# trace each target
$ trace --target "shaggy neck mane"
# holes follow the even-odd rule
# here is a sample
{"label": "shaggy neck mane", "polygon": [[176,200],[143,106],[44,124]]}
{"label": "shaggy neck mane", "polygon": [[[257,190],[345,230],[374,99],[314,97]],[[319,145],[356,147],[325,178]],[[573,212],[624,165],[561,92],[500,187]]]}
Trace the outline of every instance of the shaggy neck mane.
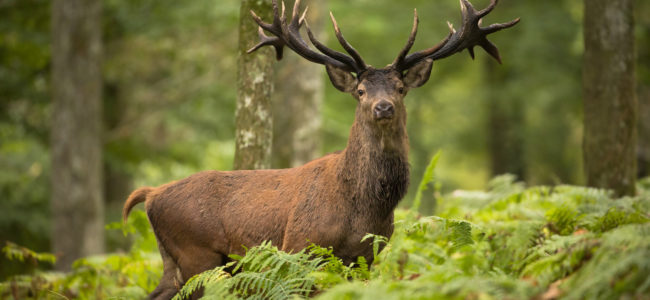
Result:
{"label": "shaggy neck mane", "polygon": [[354,202],[356,208],[362,213],[385,218],[393,211],[406,192],[409,182],[408,147],[408,138],[406,134],[405,126],[395,126],[383,129],[373,128],[356,121],[352,127],[347,147],[343,152],[343,160],[338,173],[340,180],[344,181],[341,186],[351,189],[343,192],[350,196],[349,200]]}

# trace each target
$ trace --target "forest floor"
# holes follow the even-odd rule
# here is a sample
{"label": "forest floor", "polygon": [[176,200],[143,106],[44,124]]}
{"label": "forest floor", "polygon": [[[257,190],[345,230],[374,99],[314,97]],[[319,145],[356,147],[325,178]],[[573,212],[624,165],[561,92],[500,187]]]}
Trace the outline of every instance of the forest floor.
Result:
{"label": "forest floor", "polygon": [[[650,299],[650,193],[640,184],[642,192],[639,196],[614,199],[608,191],[574,186],[526,187],[509,176],[494,178],[487,191],[458,191],[437,198],[438,208],[436,216],[425,216],[408,209],[397,209],[395,231],[389,242],[385,237],[367,235],[377,248],[382,244],[386,245],[369,269],[365,261],[346,266],[327,249],[314,246],[294,254],[284,253],[269,243],[249,249],[245,257],[233,257],[237,271],[233,277],[219,268],[197,275],[188,282],[177,298],[184,297],[203,285],[206,299],[244,298],[281,299],[311,297],[322,299],[618,299]],[[130,235],[134,242],[130,251],[80,259],[69,273],[39,271],[14,277],[0,284],[0,298],[91,299],[142,299],[155,288],[161,275],[162,265],[146,216],[142,211],[135,211],[127,225],[111,224],[107,230],[121,230]],[[3,251],[8,257],[34,263],[46,264],[54,258],[46,254],[38,254],[16,245],[7,245]]]}

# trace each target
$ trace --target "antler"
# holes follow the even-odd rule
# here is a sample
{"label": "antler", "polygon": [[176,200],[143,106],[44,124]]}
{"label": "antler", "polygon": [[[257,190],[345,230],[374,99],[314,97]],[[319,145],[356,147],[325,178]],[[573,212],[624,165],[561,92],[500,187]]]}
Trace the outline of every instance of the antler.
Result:
{"label": "antler", "polygon": [[519,18],[509,22],[493,24],[486,27],[481,27],[482,22],[482,18],[491,12],[497,4],[498,0],[491,0],[490,6],[478,12],[468,0],[460,0],[462,20],[462,26],[460,31],[456,31],[451,23],[448,22],[450,33],[445,39],[433,47],[407,55],[414,42],[419,21],[416,10],[414,13],[414,19],[413,28],[406,45],[392,64],[397,70],[402,71],[407,70],[419,62],[426,59],[438,60],[449,56],[468,48],[470,56],[474,59],[474,46],[480,46],[500,63],[501,61],[497,47],[487,39],[487,35],[513,26],[519,22]]}
{"label": "antler", "polygon": [[[276,51],[276,57],[279,61],[283,55],[283,48],[286,46],[307,60],[320,64],[327,65],[332,65],[359,74],[368,68],[359,54],[344,38],[331,12],[330,13],[331,19],[334,26],[336,37],[343,47],[350,55],[349,56],[337,51],[328,48],[316,39],[310,29],[305,19],[306,9],[300,16],[299,13],[301,0],[296,0],[293,9],[289,25],[285,16],[285,5],[282,1],[282,10],[280,15],[277,0],[273,0],[272,4],[274,16],[272,24],[266,23],[251,10],[251,14],[253,18],[259,26],[258,32],[260,39],[259,43],[246,52],[251,53],[264,46],[273,46]],[[304,24],[311,42],[321,53],[312,50],[300,35],[300,27]],[[267,36],[264,32],[266,30],[275,36]]]}

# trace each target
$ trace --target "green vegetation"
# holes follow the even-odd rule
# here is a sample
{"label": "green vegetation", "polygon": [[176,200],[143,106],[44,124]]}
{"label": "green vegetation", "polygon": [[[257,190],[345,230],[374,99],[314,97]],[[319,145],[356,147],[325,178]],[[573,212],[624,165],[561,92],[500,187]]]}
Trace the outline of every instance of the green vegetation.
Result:
{"label": "green vegetation", "polygon": [[[366,236],[377,246],[388,243],[368,270],[364,261],[348,267],[331,255],[331,250],[315,247],[289,255],[268,244],[250,249],[247,257],[235,257],[231,267],[240,271],[232,277],[218,268],[195,277],[181,295],[206,285],[206,295],[218,299],[226,293],[233,298],[308,297],[333,298],[451,298],[455,299],[548,298],[559,295],[569,298],[650,298],[649,178],[639,181],[637,197],[616,199],[606,191],[577,187],[585,182],[581,152],[583,111],[582,106],[583,0],[502,1],[486,20],[486,24],[521,17],[522,22],[506,34],[493,36],[503,56],[503,65],[494,65],[481,49],[473,62],[464,52],[434,64],[432,78],[424,87],[411,91],[406,101],[413,182],[396,215],[396,229],[393,237]],[[135,187],[159,185],[206,169],[231,170],[234,148],[239,1],[103,0],[103,156],[107,223],[118,221],[124,199]],[[0,249],[0,298],[74,299],[143,298],[156,287],[163,267],[147,218],[142,211],[134,210],[127,225],[112,223],[107,226],[106,255],[79,259],[68,273],[52,272],[51,242],[67,232],[53,232],[50,205],[52,177],[51,156],[52,86],[51,79],[52,55],[51,0],[9,0],[0,3]],[[429,47],[447,35],[446,20],[459,25],[458,1],[401,0],[328,0],[321,16],[332,10],[349,40],[372,65],[381,67],[393,60],[410,32],[413,8],[417,8],[421,23],[414,51]],[[326,83],[322,112],[322,154],[345,148],[357,101]],[[639,120],[650,120],[650,1],[636,0],[637,77],[640,101]],[[322,39],[330,47],[341,50],[327,21]],[[649,153],[649,126],[639,130],[639,149]],[[431,149],[442,149],[445,158],[427,165]],[[639,173],[646,177],[650,168],[647,162],[639,165]],[[488,180],[501,172],[516,173],[516,177],[503,176]],[[478,7],[485,7],[489,0],[471,0]],[[426,173],[419,186],[415,176]],[[501,154],[512,161],[497,161]]]}
{"label": "green vegetation", "polygon": [[[362,258],[355,264],[346,266],[328,250],[314,245],[297,253],[284,253],[270,243],[249,249],[244,257],[232,256],[233,262],[192,277],[176,297],[181,300],[204,286],[206,299],[282,299],[312,297],[324,299],[526,299],[535,297],[550,299],[559,296],[568,299],[617,299],[623,297],[642,298],[650,295],[650,213],[650,193],[646,192],[634,198],[613,199],[608,191],[574,186],[540,187],[525,188],[510,175],[493,178],[486,192],[459,190],[438,199],[438,216],[423,216],[411,210],[396,210],[396,231],[388,242],[384,237],[369,235],[365,239],[372,239],[377,249],[380,243],[388,243],[370,268]],[[116,223],[108,226],[108,230],[121,230],[133,237],[135,243],[129,252],[80,259],[74,264],[72,273],[37,272],[30,275],[15,276],[0,285],[0,297],[57,299],[62,298],[143,298],[154,289],[161,274],[162,266],[151,231],[144,212],[134,211],[126,226]],[[52,262],[52,256],[33,252],[9,243],[3,251],[8,258],[43,263]],[[225,270],[234,270],[233,276]]]}
{"label": "green vegetation", "polygon": [[[129,253],[120,253],[82,258],[73,263],[72,272],[66,273],[38,270],[29,275],[22,275],[14,276],[0,284],[0,298],[12,297],[16,299],[32,298],[37,299],[104,299],[118,296],[127,299],[134,299],[143,298],[155,288],[162,274],[162,262],[158,252],[156,242],[145,213],[141,211],[134,211],[127,224],[123,226],[119,223],[114,223],[106,227],[110,230],[122,230],[125,234],[129,233],[133,240],[133,245]],[[40,254],[9,243],[3,250],[8,259],[16,259],[45,267],[54,262],[54,257],[50,254]]]}

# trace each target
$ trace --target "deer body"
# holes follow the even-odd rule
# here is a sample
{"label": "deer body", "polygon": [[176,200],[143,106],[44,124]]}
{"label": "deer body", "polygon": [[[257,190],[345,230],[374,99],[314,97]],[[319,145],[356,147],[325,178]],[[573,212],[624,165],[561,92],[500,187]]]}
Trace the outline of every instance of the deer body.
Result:
{"label": "deer body", "polygon": [[[461,0],[463,21],[462,29],[457,32],[450,27],[451,33],[439,45],[407,55],[414,42],[418,23],[417,13],[409,40],[393,63],[381,69],[366,65],[361,57],[343,37],[332,15],[337,38],[349,56],[326,47],[315,39],[303,17],[298,14],[300,1],[296,0],[291,20],[287,19],[273,0],[274,18],[273,23],[265,23],[253,13],[253,17],[260,27],[260,43],[251,49],[249,53],[265,46],[274,46],[279,60],[285,46],[312,62],[325,65],[332,84],[341,91],[351,94],[357,101],[355,116],[346,148],[296,168],[279,170],[207,171],[156,188],[144,187],[133,192],[124,205],[123,215],[125,221],[132,207],[143,201],[157,240],[164,267],[163,278],[150,297],[157,299],[170,299],[179,287],[193,275],[226,263],[230,254],[244,254],[244,249],[270,240],[284,251],[298,251],[312,243],[332,249],[347,265],[363,255],[370,266],[373,260],[372,243],[360,241],[368,233],[390,237],[393,231],[393,211],[405,194],[409,184],[408,143],[404,98],[409,90],[423,85],[429,78],[433,62],[468,48],[473,57],[473,46],[480,46],[499,61],[497,48],[486,38],[488,34],[515,25],[518,19],[508,23],[479,27],[480,19],[492,10],[496,4],[495,0],[484,10],[476,11],[467,0]],[[313,51],[300,36],[299,30],[304,24],[311,42],[321,53]],[[264,30],[275,36],[266,36]]]}
{"label": "deer body", "polygon": [[[237,171],[228,172],[206,171],[152,190],[147,193],[146,210],[157,237],[172,257],[185,257],[189,260],[205,256],[204,252],[225,254],[243,254],[243,246],[252,247],[266,240],[272,241],[283,250],[300,250],[311,242],[325,246],[333,246],[337,254],[349,263],[355,260],[357,256],[365,256],[371,263],[372,253],[365,244],[359,242],[366,232],[388,236],[392,233],[392,221],[393,209],[406,190],[408,183],[408,165],[402,157],[392,156],[380,165],[371,165],[374,160],[368,159],[364,162],[345,160],[349,153],[347,149],[339,153],[331,154],[294,169]],[[366,173],[365,180],[356,180],[356,172],[377,172],[392,171],[392,176],[376,176]]]}

